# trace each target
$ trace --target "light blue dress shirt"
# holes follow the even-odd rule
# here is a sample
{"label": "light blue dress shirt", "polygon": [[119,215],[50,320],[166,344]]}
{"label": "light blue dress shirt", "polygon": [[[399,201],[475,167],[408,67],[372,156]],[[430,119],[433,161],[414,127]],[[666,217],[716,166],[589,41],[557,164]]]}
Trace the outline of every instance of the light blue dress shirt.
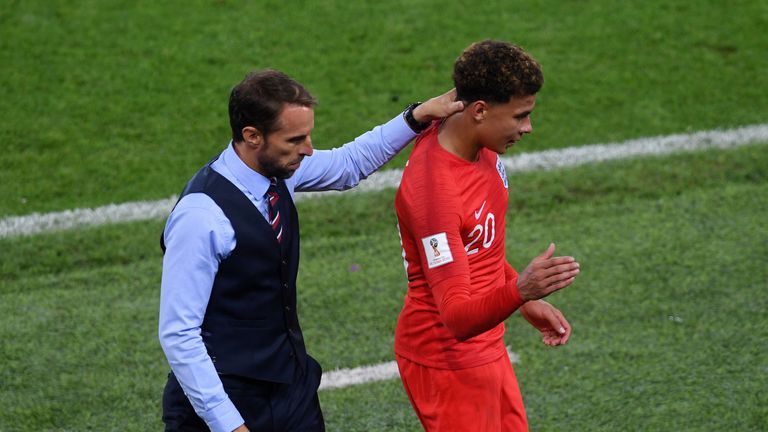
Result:
{"label": "light blue dress shirt", "polygon": [[[227,395],[203,343],[200,330],[219,263],[230,255],[236,244],[235,233],[229,220],[211,198],[202,193],[191,193],[180,200],[168,218],[164,232],[166,250],[163,261],[159,321],[159,339],[172,370],[197,413],[214,432],[229,432],[243,424],[244,420]],[[304,160],[292,177],[285,181],[292,198],[295,191],[341,190],[352,188],[388,161],[416,136],[400,115],[385,124],[377,127],[343,146],[332,150],[318,150]],[[239,188],[267,219],[267,201],[265,196],[269,183],[268,179],[250,168],[238,157],[231,142],[211,167]]]}

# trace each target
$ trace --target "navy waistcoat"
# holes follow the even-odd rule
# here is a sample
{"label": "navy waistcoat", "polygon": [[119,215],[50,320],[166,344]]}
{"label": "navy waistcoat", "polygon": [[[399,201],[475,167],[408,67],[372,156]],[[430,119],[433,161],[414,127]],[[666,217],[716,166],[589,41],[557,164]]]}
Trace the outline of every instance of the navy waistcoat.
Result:
{"label": "navy waistcoat", "polygon": [[[236,246],[232,253],[220,263],[201,328],[202,339],[218,373],[227,374],[280,383],[292,383],[296,367],[306,368],[307,355],[296,311],[296,283],[299,259],[299,233],[298,214],[284,181],[279,180],[277,186],[280,197],[277,203],[284,229],[282,242],[278,243],[273,229],[251,201],[231,182],[211,168],[211,162],[196,173],[186,186],[180,197],[193,193],[203,193],[209,196],[222,210],[231,223],[235,233]],[[161,235],[161,246],[164,252],[165,246]]]}

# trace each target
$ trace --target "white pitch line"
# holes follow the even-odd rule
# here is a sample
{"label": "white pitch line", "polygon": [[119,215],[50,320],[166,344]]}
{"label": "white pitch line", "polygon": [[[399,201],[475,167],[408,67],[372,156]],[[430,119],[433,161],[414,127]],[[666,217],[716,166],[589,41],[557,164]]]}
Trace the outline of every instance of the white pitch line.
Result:
{"label": "white pitch line", "polygon": [[176,201],[176,196],[156,201],[141,201],[107,205],[102,207],[68,210],[59,212],[47,213],[34,213],[24,216],[8,217],[0,220],[0,238],[22,235],[29,235],[53,231],[59,231],[82,227],[94,226],[126,222],[166,218]]}
{"label": "white pitch line", "polygon": [[[539,170],[548,170],[606,161],[701,150],[712,148],[723,149],[747,145],[768,143],[768,123],[738,128],[643,138],[616,143],[600,144],[520,154],[503,159],[508,174]],[[166,217],[176,201],[175,196],[162,200],[133,202],[103,206],[90,209],[78,209],[49,213],[34,213],[22,216],[13,216],[0,219],[0,238],[35,234],[83,227],[134,221],[160,219]],[[402,173],[402,169],[395,169],[375,173],[350,192],[362,193],[398,187]],[[325,192],[309,192],[296,194],[296,200],[333,195],[342,192],[329,191]]]}
{"label": "white pitch line", "polygon": [[645,156],[655,156],[709,149],[726,149],[759,143],[764,144],[768,143],[768,123],[731,129],[704,131],[687,134],[681,134],[635,139],[616,144],[597,144],[585,146],[543,151],[534,153],[523,153],[511,158],[505,158],[504,163],[508,173],[556,169],[612,160],[633,158]]}
{"label": "white pitch line", "polygon": [[342,388],[354,385],[380,381],[390,380],[399,377],[398,367],[395,361],[388,362],[348,369],[339,369],[329,372],[324,372],[321,377],[320,390]]}
{"label": "white pitch line", "polygon": [[[329,372],[324,372],[321,377],[320,390],[343,388],[355,385],[394,379],[399,377],[399,373],[397,365],[395,361],[388,362],[348,369],[340,369]],[[507,346],[507,350],[511,363],[519,363],[519,356],[513,352]]]}

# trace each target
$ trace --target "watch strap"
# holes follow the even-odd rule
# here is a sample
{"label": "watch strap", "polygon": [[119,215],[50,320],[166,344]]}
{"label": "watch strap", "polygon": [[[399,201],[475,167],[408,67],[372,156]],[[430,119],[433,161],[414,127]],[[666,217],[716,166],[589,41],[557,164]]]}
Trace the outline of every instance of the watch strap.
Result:
{"label": "watch strap", "polygon": [[407,106],[403,114],[404,119],[412,131],[418,134],[428,128],[431,122],[418,122],[413,115],[414,109],[419,106],[422,102],[417,102],[411,104]]}

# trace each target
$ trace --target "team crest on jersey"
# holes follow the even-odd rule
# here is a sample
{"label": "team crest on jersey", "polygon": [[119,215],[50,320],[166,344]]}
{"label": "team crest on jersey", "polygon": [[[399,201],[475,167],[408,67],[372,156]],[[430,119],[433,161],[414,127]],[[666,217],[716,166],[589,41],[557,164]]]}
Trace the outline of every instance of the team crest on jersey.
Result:
{"label": "team crest on jersey", "polygon": [[508,180],[505,169],[504,165],[500,157],[500,156],[497,155],[496,169],[500,176],[503,182],[504,186],[504,187],[508,189]]}
{"label": "team crest on jersey", "polygon": [[422,241],[428,266],[431,269],[452,262],[453,258],[450,250],[445,232],[427,236],[421,239]]}

